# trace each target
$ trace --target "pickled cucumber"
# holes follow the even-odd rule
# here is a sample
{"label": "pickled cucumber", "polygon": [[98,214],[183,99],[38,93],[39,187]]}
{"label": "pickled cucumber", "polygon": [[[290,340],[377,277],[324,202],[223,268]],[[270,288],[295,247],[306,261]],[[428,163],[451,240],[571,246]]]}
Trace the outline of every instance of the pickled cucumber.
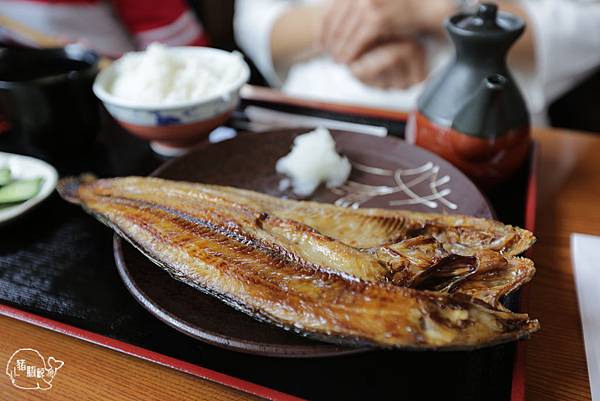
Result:
{"label": "pickled cucumber", "polygon": [[9,168],[7,167],[2,167],[4,168],[0,168],[0,186],[8,185],[11,181],[11,172]]}
{"label": "pickled cucumber", "polygon": [[22,202],[31,199],[39,193],[42,185],[42,178],[34,178],[32,179],[23,179],[12,182],[0,188],[0,204]]}

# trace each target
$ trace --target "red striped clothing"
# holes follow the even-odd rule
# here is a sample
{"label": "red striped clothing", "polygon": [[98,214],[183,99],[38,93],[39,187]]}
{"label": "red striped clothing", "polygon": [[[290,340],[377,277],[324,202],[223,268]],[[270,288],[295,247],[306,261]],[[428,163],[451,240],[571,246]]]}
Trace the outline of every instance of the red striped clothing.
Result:
{"label": "red striped clothing", "polygon": [[[117,56],[127,51],[144,48],[152,42],[160,42],[171,46],[186,45],[207,45],[209,41],[200,23],[195,17],[184,0],[29,0],[1,0],[0,5],[0,13],[46,35],[53,36],[65,41],[80,41],[103,54]],[[21,37],[18,33],[0,29],[0,41],[11,41],[29,45],[27,38]]]}

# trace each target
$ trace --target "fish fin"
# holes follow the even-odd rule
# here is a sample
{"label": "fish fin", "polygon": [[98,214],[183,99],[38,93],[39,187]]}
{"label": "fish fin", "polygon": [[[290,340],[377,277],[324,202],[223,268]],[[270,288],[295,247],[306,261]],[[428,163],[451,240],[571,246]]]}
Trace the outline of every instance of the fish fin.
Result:
{"label": "fish fin", "polygon": [[84,173],[78,177],[67,177],[60,180],[57,186],[57,190],[61,197],[69,202],[76,204],[80,204],[80,200],[78,194],[78,192],[80,185],[90,183],[98,179],[92,174],[88,173]]}

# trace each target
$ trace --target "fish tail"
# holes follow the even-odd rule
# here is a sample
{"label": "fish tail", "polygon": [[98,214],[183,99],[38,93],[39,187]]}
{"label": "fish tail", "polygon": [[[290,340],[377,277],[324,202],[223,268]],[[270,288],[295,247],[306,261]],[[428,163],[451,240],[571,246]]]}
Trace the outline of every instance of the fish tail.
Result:
{"label": "fish tail", "polygon": [[80,199],[78,193],[79,187],[83,184],[90,183],[96,180],[98,178],[92,174],[88,173],[84,173],[77,177],[67,177],[60,180],[57,186],[57,190],[61,197],[69,202],[76,204],[81,204]]}

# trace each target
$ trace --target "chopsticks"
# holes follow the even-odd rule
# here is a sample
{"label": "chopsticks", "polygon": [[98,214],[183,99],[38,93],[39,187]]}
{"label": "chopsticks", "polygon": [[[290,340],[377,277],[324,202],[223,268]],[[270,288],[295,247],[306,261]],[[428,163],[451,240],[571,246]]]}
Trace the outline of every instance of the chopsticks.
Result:
{"label": "chopsticks", "polygon": [[[4,15],[0,15],[0,29],[7,31],[18,37],[22,38],[36,47],[41,48],[61,48],[68,44],[58,38],[45,34],[34,29],[29,26]],[[111,59],[101,55],[98,62],[98,67],[102,70],[112,63]]]}
{"label": "chopsticks", "polygon": [[10,32],[26,40],[36,46],[42,48],[63,47],[64,43],[60,41],[56,38],[42,33],[20,22],[6,16],[0,14],[0,27],[5,30]]}

